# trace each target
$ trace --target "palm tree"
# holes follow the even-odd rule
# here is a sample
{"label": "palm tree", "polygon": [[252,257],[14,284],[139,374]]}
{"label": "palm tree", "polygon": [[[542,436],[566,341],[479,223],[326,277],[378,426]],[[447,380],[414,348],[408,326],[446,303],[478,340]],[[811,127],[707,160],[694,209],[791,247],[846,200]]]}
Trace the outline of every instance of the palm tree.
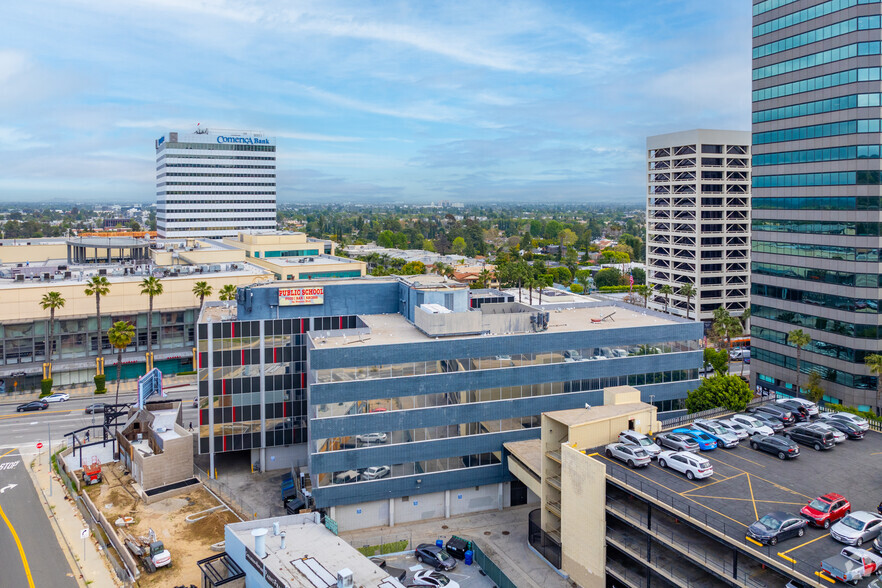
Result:
{"label": "palm tree", "polygon": [[726,341],[727,361],[727,374],[728,370],[731,347],[731,339],[733,335],[740,335],[742,332],[741,327],[741,323],[738,318],[731,316],[726,308],[720,305],[714,312],[714,317],[713,330],[719,339]]}
{"label": "palm tree", "polygon": [[490,271],[483,267],[479,274],[478,280],[481,284],[480,288],[488,288],[491,282],[492,277]]}
{"label": "palm tree", "polygon": [[679,295],[686,297],[686,315],[687,321],[690,317],[690,308],[691,298],[695,296],[697,292],[694,286],[690,283],[686,283],[681,286],[678,291]]}
{"label": "palm tree", "polygon": [[98,355],[101,356],[103,351],[103,347],[102,343],[103,335],[101,320],[100,299],[109,293],[110,284],[106,277],[100,276],[94,276],[87,281],[85,291],[86,296],[95,296],[96,304],[98,343]]}
{"label": "palm tree", "polygon": [[865,357],[865,363],[869,369],[870,372],[876,375],[877,382],[876,401],[876,412],[877,416],[882,416],[882,355],[876,354],[872,354]]}
{"label": "palm tree", "polygon": [[118,404],[118,397],[120,385],[122,360],[122,353],[131,343],[135,335],[135,329],[133,325],[126,321],[116,321],[107,332],[108,340],[113,347],[118,350],[116,395],[115,404]]}
{"label": "palm tree", "polygon": [[219,299],[222,301],[230,301],[235,300],[236,296],[237,289],[236,285],[228,284],[223,286],[219,293]]}
{"label": "palm tree", "polygon": [[787,343],[796,347],[796,395],[798,396],[800,392],[801,366],[801,350],[811,342],[811,337],[800,329],[796,329],[788,332],[787,337]]}
{"label": "palm tree", "polygon": [[200,281],[195,283],[192,291],[194,295],[199,297],[199,312],[196,313],[196,322],[198,322],[198,317],[204,304],[204,299],[211,296],[214,288],[204,281]]}
{"label": "palm tree", "polygon": [[634,287],[634,289],[637,293],[644,298],[644,307],[647,308],[648,306],[648,299],[652,291],[652,290],[648,285],[644,284],[639,284]]}
{"label": "palm tree", "polygon": [[46,334],[45,352],[47,361],[51,364],[52,350],[54,346],[54,331],[55,313],[56,309],[64,307],[66,301],[59,292],[53,291],[45,294],[40,302],[42,309],[50,311],[50,318],[48,330]]}
{"label": "palm tree", "polygon": [[673,294],[673,289],[669,284],[664,284],[658,289],[659,293],[665,296],[665,313],[668,313],[668,310],[670,302],[670,295]]}
{"label": "palm tree", "polygon": [[163,294],[163,286],[160,280],[153,275],[144,279],[141,283],[141,294],[149,296],[149,310],[147,320],[147,329],[148,333],[147,340],[147,352],[149,355],[152,351],[152,325],[153,303],[154,297]]}

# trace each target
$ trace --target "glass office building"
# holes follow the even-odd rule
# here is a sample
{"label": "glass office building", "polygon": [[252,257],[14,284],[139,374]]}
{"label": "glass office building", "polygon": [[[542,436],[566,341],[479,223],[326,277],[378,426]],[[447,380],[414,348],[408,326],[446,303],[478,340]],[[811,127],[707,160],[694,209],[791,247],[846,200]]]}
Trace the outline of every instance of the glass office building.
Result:
{"label": "glass office building", "polygon": [[786,342],[788,331],[800,328],[812,338],[801,354],[801,385],[814,372],[821,376],[828,401],[845,403],[866,410],[881,411],[876,398],[876,379],[863,364],[867,355],[879,352],[880,324],[880,197],[882,193],[880,81],[882,69],[882,4],[877,0],[765,0],[753,2],[753,155],[751,336],[754,385],[790,395],[796,392],[796,348]]}

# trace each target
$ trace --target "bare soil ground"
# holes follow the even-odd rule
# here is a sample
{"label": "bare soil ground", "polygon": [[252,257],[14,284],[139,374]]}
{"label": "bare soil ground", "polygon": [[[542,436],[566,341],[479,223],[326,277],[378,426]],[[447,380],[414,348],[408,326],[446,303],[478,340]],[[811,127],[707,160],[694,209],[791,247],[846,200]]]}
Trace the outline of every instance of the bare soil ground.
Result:
{"label": "bare soil ground", "polygon": [[151,528],[172,554],[172,566],[158,569],[153,575],[143,572],[137,584],[144,588],[159,588],[196,585],[201,586],[201,574],[195,562],[216,553],[209,549],[212,544],[223,541],[223,529],[225,524],[239,521],[231,511],[216,511],[194,523],[186,523],[185,518],[189,515],[220,505],[201,485],[187,493],[148,505],[141,501],[131,484],[132,478],[126,475],[118,464],[103,466],[104,480],[100,485],[90,486],[85,489],[96,506],[112,524],[118,517],[131,516],[135,520],[126,530],[135,536],[146,536]]}

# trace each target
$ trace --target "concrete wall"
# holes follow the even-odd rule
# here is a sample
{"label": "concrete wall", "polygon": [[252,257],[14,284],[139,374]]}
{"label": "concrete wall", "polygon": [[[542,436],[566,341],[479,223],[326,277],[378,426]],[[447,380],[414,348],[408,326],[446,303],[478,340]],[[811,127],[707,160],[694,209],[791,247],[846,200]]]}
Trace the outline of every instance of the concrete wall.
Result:
{"label": "concrete wall", "polygon": [[188,479],[193,477],[193,444],[192,435],[186,430],[176,425],[175,430],[181,437],[164,440],[162,453],[144,457],[136,450],[131,451],[133,466],[132,474],[145,491]]}
{"label": "concrete wall", "polygon": [[[0,262],[5,263],[24,263],[29,262],[33,263],[42,262],[52,259],[54,260],[67,259],[67,246],[64,240],[58,243],[50,243],[26,245],[30,240],[26,239],[17,239],[17,244],[13,245],[5,244],[0,246]],[[13,241],[9,240],[5,243],[10,243]]]}
{"label": "concrete wall", "polygon": [[562,446],[561,450],[562,464],[561,483],[562,489],[561,516],[562,569],[580,586],[601,586],[605,584],[606,538],[606,522],[605,518],[606,490],[605,465],[568,446]]}
{"label": "concrete wall", "polygon": [[362,314],[389,314],[398,312],[398,283],[391,279],[372,281],[351,281],[341,279],[324,285],[325,291],[324,303],[319,305],[287,306],[278,307],[278,287],[258,287],[240,291],[238,297],[238,320],[339,316]]}
{"label": "concrete wall", "polygon": [[[264,468],[266,471],[283,469],[288,470],[294,467],[307,467],[308,463],[308,451],[307,444],[302,443],[279,447],[267,447],[265,450],[265,461]],[[251,463],[257,463],[260,459],[260,448],[253,448],[251,451]]]}

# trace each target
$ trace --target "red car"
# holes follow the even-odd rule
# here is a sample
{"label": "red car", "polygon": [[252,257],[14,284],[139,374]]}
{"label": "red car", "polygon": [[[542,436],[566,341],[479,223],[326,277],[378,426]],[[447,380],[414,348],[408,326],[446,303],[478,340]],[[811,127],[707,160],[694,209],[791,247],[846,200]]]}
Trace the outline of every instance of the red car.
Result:
{"label": "red car", "polygon": [[800,513],[807,518],[816,526],[821,527],[825,529],[829,528],[832,524],[850,513],[851,509],[850,502],[841,495],[834,493],[829,493],[813,500],[801,509]]}

